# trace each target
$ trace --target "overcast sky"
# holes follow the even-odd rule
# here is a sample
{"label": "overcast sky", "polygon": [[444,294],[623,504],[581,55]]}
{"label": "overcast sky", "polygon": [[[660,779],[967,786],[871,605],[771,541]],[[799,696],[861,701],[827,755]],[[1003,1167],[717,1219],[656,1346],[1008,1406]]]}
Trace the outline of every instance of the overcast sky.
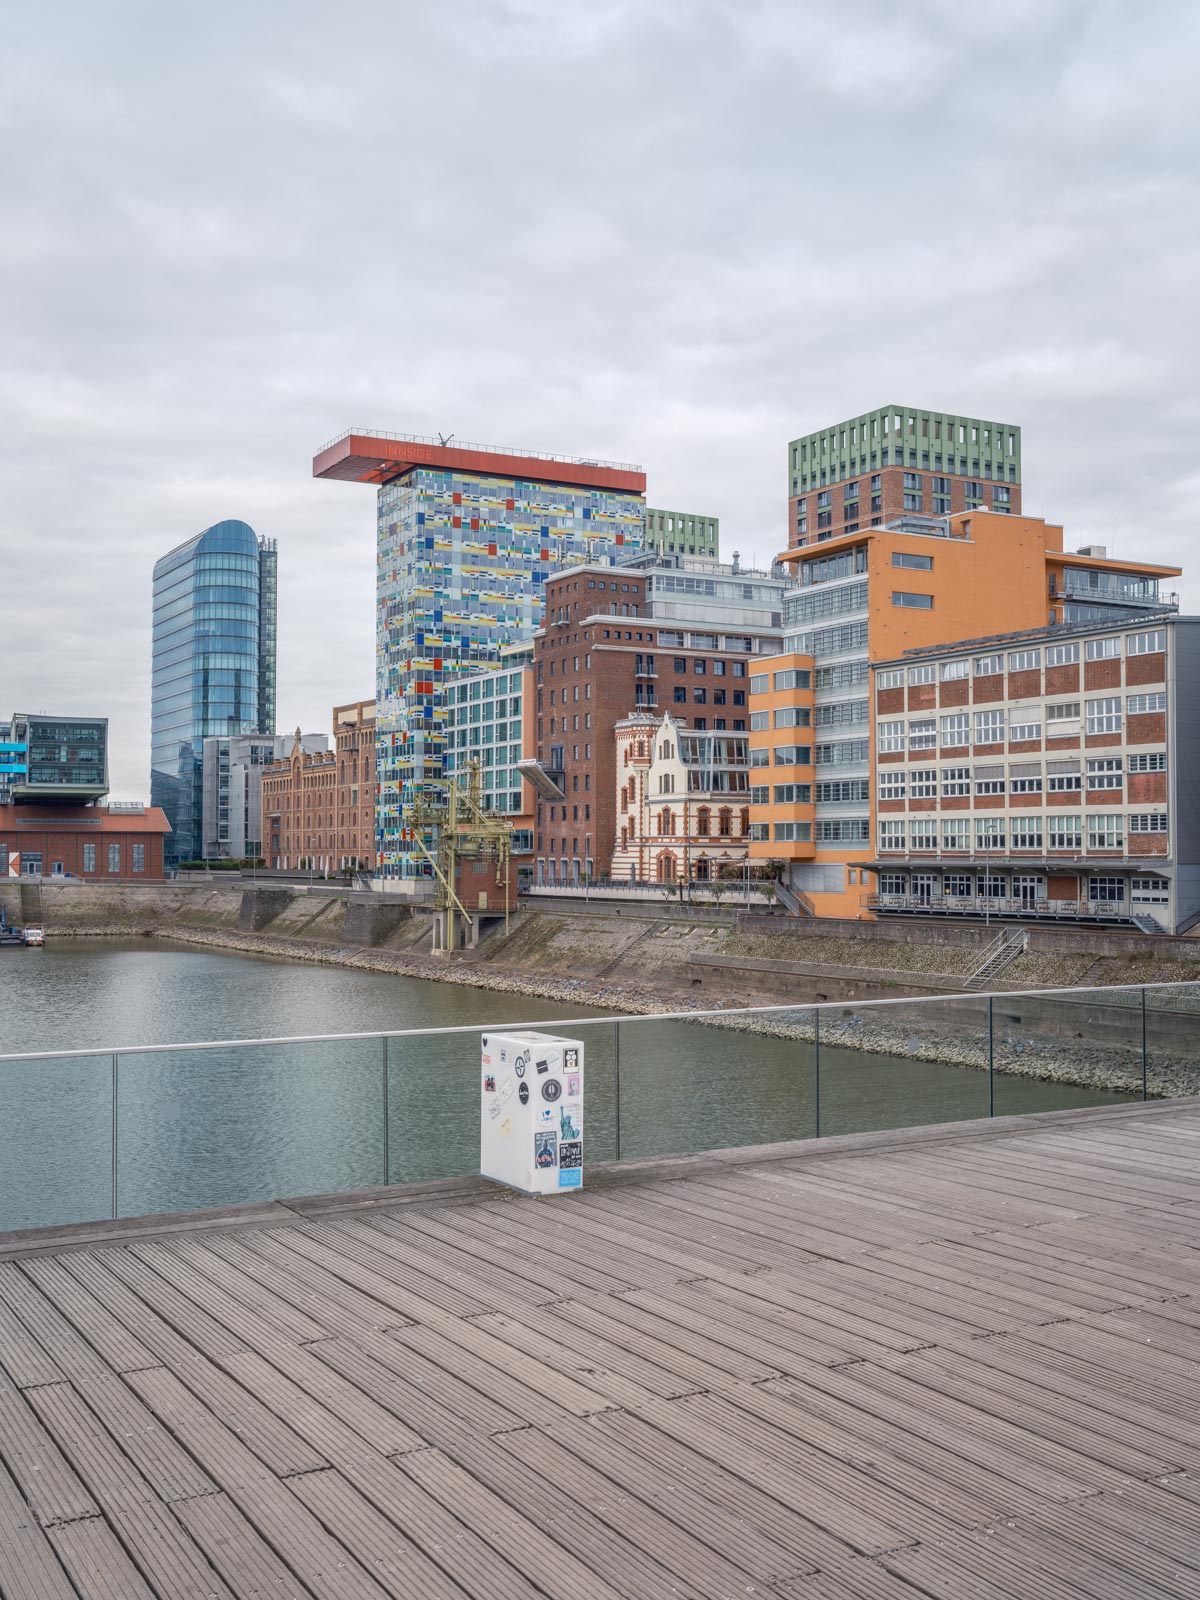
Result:
{"label": "overcast sky", "polygon": [[[993,7],[952,0],[586,0],[359,0],[354,4],[0,0],[0,452],[0,708],[108,714],[115,798],[148,796],[151,566],[162,552],[220,518],[243,517],[280,547],[279,727],[327,730],[331,704],[373,694],[374,491],[310,478],[313,453],[349,426],[427,433],[643,463],[651,502],[720,516],[723,550],[764,559],[786,544],[787,441],[801,432],[892,402],[1017,422],[1023,429],[1026,510],[1066,524],[1069,547],[1096,540],[1128,558],[1190,563],[1200,484],[1197,342],[1200,8],[1189,0],[1009,0]],[[1183,582],[1185,604],[1200,608],[1200,578]]]}

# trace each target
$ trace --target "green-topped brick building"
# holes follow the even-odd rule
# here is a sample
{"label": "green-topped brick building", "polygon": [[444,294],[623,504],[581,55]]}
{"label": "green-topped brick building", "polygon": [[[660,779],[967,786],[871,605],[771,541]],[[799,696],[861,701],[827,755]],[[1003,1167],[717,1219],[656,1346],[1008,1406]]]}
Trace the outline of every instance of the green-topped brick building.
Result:
{"label": "green-topped brick building", "polygon": [[1015,424],[891,404],[794,439],[788,446],[789,547],[819,542],[903,516],[941,516],[978,507],[1001,512],[1021,512],[1021,433]]}
{"label": "green-topped brick building", "polygon": [[719,520],[714,517],[668,510],[646,508],[645,548],[664,555],[675,554],[702,556],[718,559],[719,553]]}

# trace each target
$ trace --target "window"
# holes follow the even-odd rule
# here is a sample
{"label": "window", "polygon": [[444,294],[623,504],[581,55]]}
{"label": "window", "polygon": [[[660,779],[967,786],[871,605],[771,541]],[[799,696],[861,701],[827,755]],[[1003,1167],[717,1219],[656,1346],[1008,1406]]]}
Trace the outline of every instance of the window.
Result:
{"label": "window", "polygon": [[1120,758],[1112,759],[1089,759],[1087,763],[1087,786],[1089,790],[1120,789],[1123,784],[1123,764]]}
{"label": "window", "polygon": [[1120,638],[1115,636],[1108,636],[1103,638],[1088,640],[1086,644],[1086,661],[1120,658]]}
{"label": "window", "polygon": [[759,768],[767,766],[770,760],[770,749],[764,748],[752,748],[749,753],[749,767],[754,768]]}
{"label": "window", "polygon": [[974,741],[976,745],[1000,744],[1004,742],[1004,711],[1000,709],[975,712],[975,728]]}
{"label": "window", "polygon": [[910,751],[929,750],[936,748],[937,738],[935,717],[910,720],[908,734]]}
{"label": "window", "polygon": [[693,702],[696,704],[702,704],[706,703],[707,697],[707,692],[704,686],[695,686],[693,689]]}
{"label": "window", "polygon": [[1078,663],[1080,658],[1079,651],[1079,643],[1053,645],[1046,648],[1046,667],[1052,667]]}
{"label": "window", "polygon": [[967,852],[970,848],[970,835],[971,823],[969,818],[942,818],[942,846],[943,850]]}
{"label": "window", "polygon": [[942,772],[942,798],[960,797],[970,795],[970,771],[969,767],[946,767]]}
{"label": "window", "polygon": [[1081,818],[1077,813],[1064,815],[1048,815],[1047,820],[1048,847],[1052,850],[1078,850],[1082,848]]}
{"label": "window", "polygon": [[1120,849],[1124,847],[1124,820],[1122,815],[1097,813],[1088,815],[1088,848],[1093,850],[1100,849]]}
{"label": "window", "polygon": [[806,842],[811,840],[812,826],[811,822],[776,822],[774,826],[774,837],[777,842]]}
{"label": "window", "polygon": [[902,669],[890,669],[876,672],[875,678],[876,688],[880,690],[902,687],[904,680],[904,674]]}
{"label": "window", "polygon": [[1077,763],[1072,770],[1057,771],[1054,763],[1050,763],[1048,768],[1047,789],[1051,792],[1077,792],[1081,790],[1082,784],[1081,776]]}
{"label": "window", "polygon": [[1046,706],[1047,738],[1058,738],[1077,735],[1079,730],[1080,710],[1080,702],[1062,702]]}
{"label": "window", "polygon": [[1003,667],[1003,657],[999,655],[990,655],[976,658],[974,665],[975,676],[980,677],[998,675],[1002,673]]}
{"label": "window", "polygon": [[1011,849],[1015,852],[1041,852],[1043,848],[1042,818],[1037,812],[1015,813],[1010,817]]}
{"label": "window", "polygon": [[1132,754],[1127,757],[1127,770],[1132,773],[1159,772],[1165,772],[1167,768],[1166,753],[1152,753],[1150,754]]}
{"label": "window", "polygon": [[1036,648],[1009,652],[1008,659],[1008,668],[1010,672],[1032,670],[1041,667],[1041,650]]}
{"label": "window", "polygon": [[881,851],[901,851],[905,850],[906,828],[904,820],[881,820],[879,824],[879,846]]}
{"label": "window", "polygon": [[910,849],[932,851],[937,849],[937,818],[911,819],[910,824]]}
{"label": "window", "polygon": [[970,663],[966,658],[941,663],[940,674],[942,681],[951,681],[968,678],[970,674]]}
{"label": "window", "polygon": [[906,795],[906,774],[903,768],[881,770],[878,781],[878,800],[903,800]]}
{"label": "window", "polygon": [[1119,696],[1086,701],[1087,710],[1086,729],[1088,735],[1101,735],[1121,732],[1122,727],[1121,704]]}
{"label": "window", "polygon": [[910,775],[910,792],[913,799],[928,799],[937,797],[937,785],[938,777],[936,769],[913,769]]}
{"label": "window", "polygon": [[870,796],[869,780],[864,778],[838,781],[829,781],[819,782],[816,786],[815,799],[820,804],[845,803],[868,803]]}
{"label": "window", "polygon": [[1166,707],[1166,692],[1157,692],[1132,695],[1127,697],[1127,714],[1136,715],[1164,711]]}
{"label": "window", "polygon": [[903,476],[903,485],[904,489],[916,491],[920,491],[922,486],[920,477],[917,473],[909,472],[905,472]]}
{"label": "window", "polygon": [[133,873],[137,874],[145,872],[145,844],[140,842],[134,842],[131,847],[131,853],[132,859],[131,864]]}
{"label": "window", "polygon": [[1003,852],[1006,847],[1006,831],[1005,820],[1002,816],[976,819],[976,846],[980,852]]}
{"label": "window", "polygon": [[892,596],[892,604],[897,607],[913,609],[924,609],[928,610],[933,608],[933,597],[929,595],[898,591],[893,591]]}
{"label": "window", "polygon": [[1029,774],[1024,776],[1011,776],[1010,781],[1010,792],[1016,794],[1040,794],[1043,790],[1043,780],[1040,774],[1036,775]]}
{"label": "window", "polygon": [[693,663],[694,674],[698,676],[706,676],[707,666],[705,659],[695,659]]}
{"label": "window", "polygon": [[679,704],[687,702],[687,693],[686,686],[682,685],[676,685],[673,689],[673,703]]}
{"label": "window", "polygon": [[84,873],[94,873],[96,869],[96,845],[94,841],[84,843],[82,849],[82,869]]}
{"label": "window", "polygon": [[770,713],[766,711],[752,711],[749,719],[751,731],[762,731],[768,729],[770,724]]}
{"label": "window", "polygon": [[928,684],[932,684],[936,679],[936,667],[932,665],[923,665],[908,669],[908,682],[910,686]]}
{"label": "window", "polygon": [[811,687],[811,672],[806,669],[789,669],[773,673],[773,687],[776,692],[798,689],[806,690]]}
{"label": "window", "polygon": [[1129,833],[1167,833],[1167,813],[1130,813],[1128,820]]}
{"label": "window", "polygon": [[751,694],[759,694],[768,692],[769,688],[769,674],[762,673],[751,676],[750,683],[750,690]]}
{"label": "window", "polygon": [[953,874],[943,876],[943,893],[946,898],[960,898],[965,899],[971,897],[971,880],[968,875],[960,874]]}
{"label": "window", "polygon": [[903,875],[889,873],[879,875],[879,885],[880,893],[886,895],[903,895],[905,888],[905,881]]}
{"label": "window", "polygon": [[870,823],[868,818],[845,818],[841,819],[819,821],[815,827],[815,839],[822,843],[834,842],[870,844]]}
{"label": "window", "polygon": [[892,567],[926,571],[931,571],[933,566],[933,558],[930,556],[897,551],[892,554]]}
{"label": "window", "polygon": [[109,843],[107,853],[108,873],[120,874],[121,869],[121,848],[119,843]]}
{"label": "window", "polygon": [[942,716],[940,720],[941,743],[944,748],[966,747],[969,743],[969,714],[964,712]]}
{"label": "window", "polygon": [[795,765],[811,765],[812,746],[801,746],[789,745],[775,747],[773,754],[775,764],[788,766]]}
{"label": "window", "polygon": [[1158,629],[1150,631],[1126,636],[1126,651],[1129,656],[1161,652],[1165,650],[1165,629]]}
{"label": "window", "polygon": [[877,744],[880,753],[903,752],[905,745],[905,723],[901,721],[886,721],[877,723]]}
{"label": "window", "polygon": [[1118,877],[1096,877],[1089,880],[1089,900],[1094,902],[1121,903],[1124,899],[1124,881]]}
{"label": "window", "polygon": [[811,799],[811,785],[805,784],[788,783],[774,786],[774,800],[776,804],[808,804]]}
{"label": "window", "polygon": [[777,729],[804,727],[810,726],[811,718],[811,711],[805,707],[786,707],[778,710],[774,713],[774,722]]}
{"label": "window", "polygon": [[1009,731],[1009,743],[1041,740],[1042,734],[1041,712],[1039,708],[1018,708],[1013,710]]}
{"label": "window", "polygon": [[1165,904],[1169,902],[1170,883],[1162,877],[1145,876],[1132,878],[1130,899],[1136,904]]}
{"label": "window", "polygon": [[687,663],[686,658],[676,657],[673,660],[673,670],[677,673],[686,673],[687,669]]}
{"label": "window", "polygon": [[1003,767],[997,766],[976,767],[975,778],[975,795],[1004,795],[1006,786]]}

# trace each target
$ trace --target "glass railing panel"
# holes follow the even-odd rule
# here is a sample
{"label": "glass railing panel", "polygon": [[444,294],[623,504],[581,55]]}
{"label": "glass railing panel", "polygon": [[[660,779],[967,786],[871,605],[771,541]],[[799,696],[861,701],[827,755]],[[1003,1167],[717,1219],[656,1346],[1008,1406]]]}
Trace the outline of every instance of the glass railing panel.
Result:
{"label": "glass railing panel", "polygon": [[650,1157],[813,1137],[816,1131],[817,1111],[813,1008],[799,1007],[709,1015],[700,1018],[638,1019],[618,1023],[620,1146],[621,1159]]}
{"label": "glass railing panel", "polygon": [[0,1061],[0,1124],[4,1147],[0,1162],[0,1231],[109,1219],[112,1215],[112,1055]]}
{"label": "glass railing panel", "polygon": [[987,999],[972,997],[881,1004],[820,1007],[820,1134],[824,1136],[967,1120],[989,1115]]}
{"label": "glass railing panel", "polygon": [[504,1027],[459,1033],[390,1036],[387,1042],[388,1084],[388,1181],[397,1184],[467,1176],[479,1173],[482,1039],[509,1031],[533,1031],[580,1040],[584,1045],[584,1164],[612,1159],[616,1152],[615,1057],[616,1024],[608,1021],[586,1022],[555,1020],[530,1029],[508,1030]]}
{"label": "glass railing panel", "polygon": [[1148,986],[1145,990],[1146,1079],[1148,1096],[1152,1098],[1173,1097],[1200,1093],[1200,983],[1165,987]]}
{"label": "glass railing panel", "polygon": [[384,1182],[384,1040],[377,1038],[235,1045],[212,1049],[120,1053],[118,1081],[118,1214],[130,1216],[375,1187]]}
{"label": "glass railing panel", "polygon": [[1141,990],[1136,988],[1104,988],[1036,994],[997,994],[991,998],[992,1019],[995,1115],[1000,1116],[1113,1104],[1142,1097]]}

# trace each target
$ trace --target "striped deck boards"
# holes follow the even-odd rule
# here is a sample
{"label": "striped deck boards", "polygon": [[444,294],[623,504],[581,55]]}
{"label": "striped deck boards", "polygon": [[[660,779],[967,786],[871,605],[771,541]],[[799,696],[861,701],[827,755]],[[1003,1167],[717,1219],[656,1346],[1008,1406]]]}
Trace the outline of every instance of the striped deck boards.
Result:
{"label": "striped deck boards", "polygon": [[537,1201],[499,1192],[280,1206],[280,1220],[98,1232],[94,1242],[0,1241],[0,1600],[963,1600],[1200,1600],[1200,1102],[1182,1100],[855,1141],[816,1142],[608,1173],[574,1196]]}

